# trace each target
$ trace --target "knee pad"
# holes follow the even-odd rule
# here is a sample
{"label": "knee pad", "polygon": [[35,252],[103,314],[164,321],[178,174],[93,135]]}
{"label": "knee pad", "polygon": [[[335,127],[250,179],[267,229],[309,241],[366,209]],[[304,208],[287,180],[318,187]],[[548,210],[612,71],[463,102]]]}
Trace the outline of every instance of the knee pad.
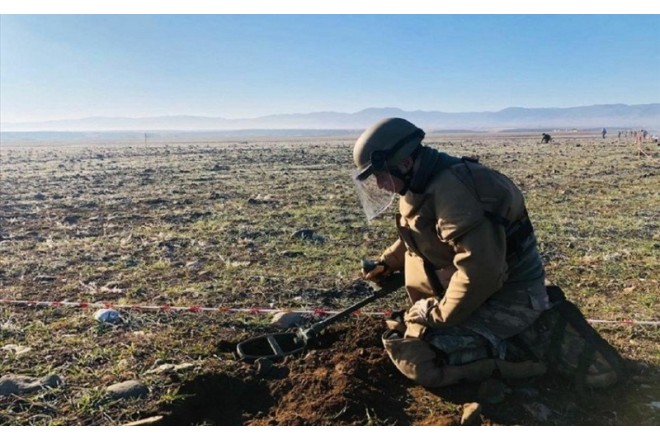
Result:
{"label": "knee pad", "polygon": [[444,375],[443,368],[440,364],[435,350],[425,341],[415,338],[405,338],[395,331],[388,330],[382,336],[383,345],[389,357],[395,366],[403,375],[421,385],[427,387],[438,387],[446,385]]}
{"label": "knee pad", "polygon": [[545,363],[532,361],[510,362],[498,359],[484,359],[457,366],[443,364],[437,353],[430,344],[420,339],[403,337],[395,331],[386,331],[382,337],[382,342],[389,357],[399,371],[408,378],[425,387],[433,388],[446,386],[457,383],[462,380],[475,381],[481,381],[494,376],[501,378],[525,378],[542,375],[547,371]]}

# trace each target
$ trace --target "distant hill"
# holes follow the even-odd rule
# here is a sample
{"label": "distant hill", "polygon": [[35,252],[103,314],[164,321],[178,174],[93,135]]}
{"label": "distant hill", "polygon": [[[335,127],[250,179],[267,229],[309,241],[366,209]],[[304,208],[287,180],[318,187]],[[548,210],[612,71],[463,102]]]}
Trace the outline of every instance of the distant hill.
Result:
{"label": "distant hill", "polygon": [[407,111],[397,108],[368,108],[355,113],[325,112],[271,115],[256,118],[234,119],[183,115],[140,118],[91,117],[82,119],[20,123],[2,123],[0,128],[3,132],[40,131],[226,131],[253,130],[362,130],[380,119],[387,117],[404,117],[427,131],[456,130],[499,131],[521,129],[592,129],[602,127],[660,129],[660,103],[638,105],[612,104],[565,108],[528,108],[514,107],[492,112],[473,112],[453,113],[434,111]]}

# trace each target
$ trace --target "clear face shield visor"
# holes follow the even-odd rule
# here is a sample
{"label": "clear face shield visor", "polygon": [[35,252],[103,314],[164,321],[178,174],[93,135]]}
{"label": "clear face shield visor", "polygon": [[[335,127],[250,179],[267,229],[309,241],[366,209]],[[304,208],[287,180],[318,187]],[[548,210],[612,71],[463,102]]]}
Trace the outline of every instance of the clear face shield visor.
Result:
{"label": "clear face shield visor", "polygon": [[392,177],[389,173],[378,173],[378,178],[375,174],[371,165],[364,169],[355,171],[352,177],[357,189],[357,193],[368,222],[370,222],[385,211],[393,202],[395,198],[394,185]]}

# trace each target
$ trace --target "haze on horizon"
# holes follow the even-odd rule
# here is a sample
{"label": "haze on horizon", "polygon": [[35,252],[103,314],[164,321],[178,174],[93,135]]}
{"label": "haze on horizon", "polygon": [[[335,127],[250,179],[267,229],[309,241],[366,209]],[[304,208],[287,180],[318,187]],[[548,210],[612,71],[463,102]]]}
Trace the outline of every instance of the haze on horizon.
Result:
{"label": "haze on horizon", "polygon": [[1,15],[0,20],[0,123],[14,123],[98,117],[151,117],[167,115],[193,115],[233,119],[318,111],[356,112],[366,108],[392,107],[411,111],[418,110],[453,112],[497,111],[507,107],[560,108],[616,103],[641,104],[660,102],[660,81],[656,70],[660,63],[659,15],[209,15]]}

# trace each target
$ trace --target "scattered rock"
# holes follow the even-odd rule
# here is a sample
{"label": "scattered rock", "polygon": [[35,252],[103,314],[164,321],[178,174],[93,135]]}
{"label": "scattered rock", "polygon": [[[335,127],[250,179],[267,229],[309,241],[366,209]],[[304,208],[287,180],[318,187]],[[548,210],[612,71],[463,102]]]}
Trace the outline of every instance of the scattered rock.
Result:
{"label": "scattered rock", "polygon": [[64,384],[64,382],[60,376],[53,374],[42,377],[39,381],[43,384],[42,385],[45,387],[56,387],[60,386]]}
{"label": "scattered rock", "polygon": [[76,215],[69,215],[65,217],[64,216],[63,222],[71,225],[74,224],[78,223],[79,219],[80,221],[80,216]]}
{"label": "scattered rock", "polygon": [[122,323],[123,319],[119,312],[113,309],[99,309],[94,315],[94,317],[97,321],[102,323],[117,324]]}
{"label": "scattered rock", "polygon": [[157,374],[175,372],[182,371],[191,368],[196,365],[192,363],[183,363],[178,365],[166,363],[145,372],[145,375],[152,374]]}
{"label": "scattered rock", "polygon": [[31,351],[32,348],[30,347],[13,344],[4,345],[1,349],[11,352],[14,352],[15,356],[20,356],[30,351]]}
{"label": "scattered rock", "polygon": [[147,386],[136,380],[130,380],[112,385],[106,388],[106,392],[110,398],[115,399],[142,398],[147,396],[149,392]]}
{"label": "scattered rock", "polygon": [[505,400],[506,392],[506,387],[502,381],[498,379],[490,378],[482,382],[479,387],[478,392],[478,396],[481,401],[492,404],[496,404],[500,403]]}
{"label": "scattered rock", "polygon": [[65,383],[59,376],[54,374],[42,377],[41,379],[36,379],[28,376],[20,375],[13,375],[9,374],[0,378],[0,396],[4,396],[13,394],[18,395],[28,393],[47,387],[56,387]]}
{"label": "scattered rock", "polygon": [[273,324],[280,328],[285,329],[299,326],[303,324],[304,318],[302,314],[291,312],[278,312],[273,315],[271,320],[271,324]]}
{"label": "scattered rock", "polygon": [[325,237],[318,234],[312,229],[305,228],[295,231],[291,236],[292,238],[311,241],[322,245],[326,241]]}
{"label": "scattered rock", "polygon": [[99,292],[103,293],[118,294],[122,294],[126,291],[124,289],[113,286],[113,288],[107,285],[102,287],[99,290]]}
{"label": "scattered rock", "polygon": [[471,403],[466,403],[463,407],[463,412],[461,417],[460,424],[465,426],[476,425],[480,425],[481,421],[481,407],[480,403],[475,402]]}
{"label": "scattered rock", "polygon": [[311,229],[301,229],[294,232],[291,236],[292,238],[305,239],[309,239],[313,237],[315,233],[315,231]]}
{"label": "scattered rock", "polygon": [[248,198],[247,203],[252,205],[259,204],[277,204],[279,201],[275,199],[270,195],[256,195],[258,196]]}

